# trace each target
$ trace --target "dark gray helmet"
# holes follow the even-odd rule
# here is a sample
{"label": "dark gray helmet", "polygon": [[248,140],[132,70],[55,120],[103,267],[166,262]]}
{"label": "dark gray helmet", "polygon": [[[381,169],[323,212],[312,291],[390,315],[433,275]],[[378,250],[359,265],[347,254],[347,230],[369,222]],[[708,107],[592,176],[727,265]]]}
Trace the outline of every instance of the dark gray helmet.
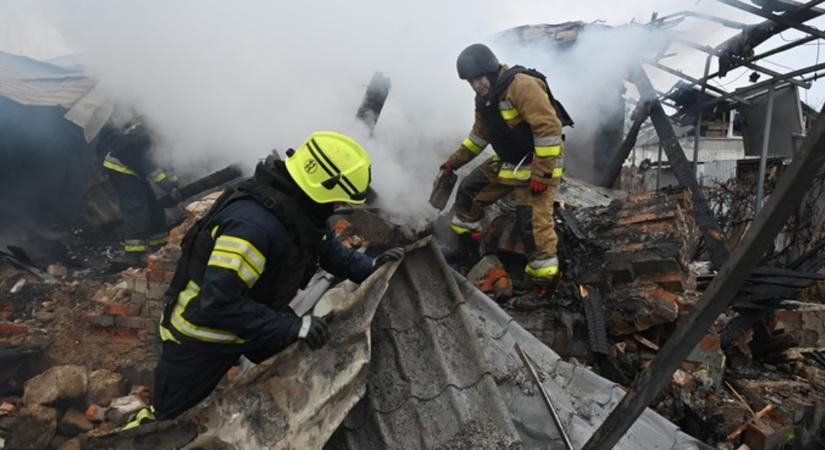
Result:
{"label": "dark gray helmet", "polygon": [[472,79],[490,73],[497,73],[500,67],[500,63],[494,53],[485,45],[477,43],[469,46],[460,53],[457,59],[457,67],[459,78],[466,80]]}

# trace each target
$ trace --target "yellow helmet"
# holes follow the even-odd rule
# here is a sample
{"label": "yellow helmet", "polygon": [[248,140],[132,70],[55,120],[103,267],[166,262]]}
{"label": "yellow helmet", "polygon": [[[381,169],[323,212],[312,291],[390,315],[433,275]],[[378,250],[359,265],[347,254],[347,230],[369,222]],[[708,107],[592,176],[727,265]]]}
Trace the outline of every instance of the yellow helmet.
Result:
{"label": "yellow helmet", "polygon": [[298,150],[287,153],[286,167],[291,177],[312,200],[319,203],[344,202],[354,204],[364,203],[371,178],[370,167],[371,163],[369,155],[354,139],[339,133],[326,131],[313,132]]}

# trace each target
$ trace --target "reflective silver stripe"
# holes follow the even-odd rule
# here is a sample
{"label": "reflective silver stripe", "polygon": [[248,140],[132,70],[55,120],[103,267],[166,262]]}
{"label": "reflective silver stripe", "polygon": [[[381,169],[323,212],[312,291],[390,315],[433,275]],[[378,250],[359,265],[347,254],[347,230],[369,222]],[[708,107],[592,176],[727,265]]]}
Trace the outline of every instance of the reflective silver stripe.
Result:
{"label": "reflective silver stripe", "polygon": [[514,107],[511,101],[507,100],[506,100],[499,102],[499,109],[502,110],[513,109]]}
{"label": "reflective silver stripe", "polygon": [[468,136],[468,137],[471,141],[481,149],[485,148],[488,144],[488,142],[480,137],[472,133],[471,132]]}
{"label": "reflective silver stripe", "polygon": [[475,230],[481,229],[481,221],[467,222],[461,220],[456,217],[454,217],[451,222],[451,224],[456,226],[468,229]]}
{"label": "reflective silver stripe", "polygon": [[208,262],[208,266],[219,267],[235,271],[241,279],[248,287],[252,287],[259,278],[259,274],[255,273],[239,255],[213,250],[213,251]]}
{"label": "reflective silver stripe", "polygon": [[539,137],[534,135],[533,138],[535,146],[545,146],[560,145],[562,144],[562,140],[561,136],[551,136]]}
{"label": "reflective silver stripe", "polygon": [[527,263],[532,267],[537,269],[554,266],[558,266],[559,262],[556,256],[550,258],[530,261]]}
{"label": "reflective silver stripe", "polygon": [[243,257],[253,270],[259,273],[263,272],[266,260],[264,256],[247,240],[233,236],[227,235],[222,235],[217,238],[214,249],[233,252],[238,254]]}

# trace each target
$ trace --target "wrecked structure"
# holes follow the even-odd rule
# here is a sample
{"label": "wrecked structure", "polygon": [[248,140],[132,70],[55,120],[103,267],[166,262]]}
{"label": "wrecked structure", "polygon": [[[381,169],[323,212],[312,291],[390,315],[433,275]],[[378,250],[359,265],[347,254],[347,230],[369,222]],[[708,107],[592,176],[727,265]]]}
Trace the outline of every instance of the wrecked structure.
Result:
{"label": "wrecked structure", "polygon": [[[759,1],[768,20],[713,51],[720,68],[660,96],[641,69],[626,75],[642,94],[626,135],[622,135],[624,109],[591,147],[601,151],[593,176],[603,187],[565,178],[557,200],[563,279],[551,301],[528,310],[518,300],[523,249],[513,228],[512,205],[503,200],[490,217],[479,257],[458,260],[427,234],[391,223],[374,207],[341,211],[334,224],[341,239],[355,247],[368,246],[370,252],[401,244],[410,246],[405,260],[382,269],[359,287],[346,282],[329,290],[314,308],[320,316],[334,310],[331,345],[311,354],[299,344],[258,366],[230,371],[223,389],[177,420],[116,432],[127,416],[147,403],[164,290],[171,279],[182,235],[215,199],[216,193],[190,206],[188,219],[171,233],[172,243],[151,258],[148,266],[105,277],[56,265],[42,271],[18,254],[5,254],[0,279],[0,358],[3,362],[0,434],[9,448],[564,448],[566,436],[575,448],[815,448],[825,440],[825,317],[822,196],[825,118],[806,107],[797,116],[771,111],[800,102],[793,86],[821,69],[816,65],[784,74],[764,72],[752,50],[781,25],[803,27],[815,40],[822,36],[800,22],[823,13],[813,1],[805,5]],[[612,188],[635,149],[638,159],[652,141],[666,159],[673,180],[632,193]],[[698,168],[708,150],[703,142],[732,133],[742,135],[733,161],[744,160],[727,190],[703,181]],[[734,92],[718,92],[707,81],[745,63],[771,79]],[[571,45],[579,24],[515,29],[523,39],[551,37]],[[376,76],[383,86],[357,113],[375,127],[389,84]],[[653,19],[648,26],[666,28],[689,13]],[[649,141],[636,138],[648,116],[656,137]],[[742,116],[765,117],[754,132],[755,119],[731,120],[730,111],[742,107]],[[551,409],[557,410],[561,426],[553,424]],[[639,59],[649,67],[661,61]],[[322,275],[315,282],[334,284]],[[667,105],[681,106],[667,115]]]}

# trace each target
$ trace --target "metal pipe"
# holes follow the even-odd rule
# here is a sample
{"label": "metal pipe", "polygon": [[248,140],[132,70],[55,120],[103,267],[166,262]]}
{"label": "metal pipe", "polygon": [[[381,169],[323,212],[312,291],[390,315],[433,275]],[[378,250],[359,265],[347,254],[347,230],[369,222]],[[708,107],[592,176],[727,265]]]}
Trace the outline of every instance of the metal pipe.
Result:
{"label": "metal pipe", "polygon": [[[705,106],[711,106],[726,100],[734,96],[746,96],[752,93],[758,92],[771,85],[776,85],[778,82],[787,80],[789,83],[798,85],[799,80],[788,80],[790,78],[825,69],[825,63],[821,63],[816,65],[797,70],[747,87],[738,89],[728,94],[709,101]],[[807,89],[811,86],[806,81]]]}
{"label": "metal pipe", "polygon": [[[694,137],[693,164],[694,174],[697,174],[698,164],[699,143],[701,134],[701,129],[703,117],[703,110],[704,106],[703,102],[706,88],[709,85],[706,83],[702,83],[700,94],[697,100],[697,110],[698,108]],[[708,55],[706,61],[704,73],[704,78],[706,79],[709,72],[712,55]]]}
{"label": "metal pipe", "polygon": [[558,429],[567,449],[570,450],[575,450],[575,448],[561,421],[560,417],[549,395],[542,384],[535,369],[530,361],[530,358],[517,342],[514,347],[533,378],[541,393],[544,401],[550,412],[554,422]]}
{"label": "metal pipe", "polygon": [[766,116],[766,120],[763,137],[763,142],[759,168],[759,178],[757,183],[756,206],[755,207],[757,214],[762,207],[764,199],[764,183],[770,139],[775,90],[772,84],[768,93],[768,100]]}
{"label": "metal pipe", "polygon": [[[796,29],[817,37],[825,39],[825,33],[821,30],[808,26],[783,16],[770,13],[751,5],[735,0],[716,0],[722,3],[745,11],[750,13],[773,21],[782,25]],[[790,13],[797,13],[811,8],[817,4],[821,3],[825,0],[814,0],[796,10]]]}
{"label": "metal pipe", "polygon": [[[669,37],[674,41],[703,52],[719,57],[722,53],[713,48],[706,45],[699,44],[688,39],[677,35],[672,32]],[[783,75],[772,70],[756,64],[748,62],[744,62],[743,65],[761,73],[774,77],[779,77]],[[810,88],[810,84],[804,83],[797,80],[792,80],[791,82],[806,89]]]}
{"label": "metal pipe", "polygon": [[699,12],[695,11],[681,11],[657,19],[655,22],[663,22],[671,19],[683,17],[693,17],[718,23],[729,28],[744,29],[748,27],[746,24]]}

